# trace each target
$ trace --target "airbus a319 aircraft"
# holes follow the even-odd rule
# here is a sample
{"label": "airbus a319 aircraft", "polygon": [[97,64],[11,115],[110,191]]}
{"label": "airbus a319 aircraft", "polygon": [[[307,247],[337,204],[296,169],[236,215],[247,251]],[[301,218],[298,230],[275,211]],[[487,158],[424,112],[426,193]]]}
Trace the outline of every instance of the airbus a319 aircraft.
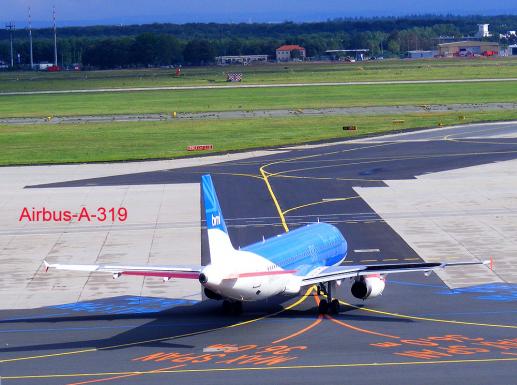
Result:
{"label": "airbus a319 aircraft", "polygon": [[303,288],[312,285],[317,285],[318,293],[324,297],[319,303],[319,313],[339,313],[339,300],[333,297],[333,293],[343,280],[352,279],[351,292],[354,297],[364,300],[382,295],[385,285],[385,276],[388,274],[420,271],[429,274],[432,270],[451,266],[484,264],[488,262],[420,263],[360,265],[341,266],[347,255],[348,245],[340,231],[333,225],[320,222],[311,224],[235,250],[232,245],[211,177],[205,174],[202,178],[202,186],[211,263],[206,266],[182,266],[178,265],[164,266],[86,265],[55,264],[44,261],[46,268],[81,271],[112,273],[114,278],[126,275],[161,277],[166,281],[172,278],[197,279],[203,287],[206,297],[213,300],[223,300],[223,310],[236,314],[242,312],[242,301],[255,301],[282,294],[289,295],[299,294]]}

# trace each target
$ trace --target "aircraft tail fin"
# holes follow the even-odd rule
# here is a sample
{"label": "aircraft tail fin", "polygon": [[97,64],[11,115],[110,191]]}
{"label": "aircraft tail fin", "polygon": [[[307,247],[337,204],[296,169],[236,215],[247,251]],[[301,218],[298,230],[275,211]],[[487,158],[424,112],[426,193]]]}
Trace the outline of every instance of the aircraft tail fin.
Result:
{"label": "aircraft tail fin", "polygon": [[211,263],[214,264],[223,264],[228,261],[234,250],[229,237],[226,225],[212,180],[210,175],[202,175],[202,187],[205,210],[205,215],[210,253]]}

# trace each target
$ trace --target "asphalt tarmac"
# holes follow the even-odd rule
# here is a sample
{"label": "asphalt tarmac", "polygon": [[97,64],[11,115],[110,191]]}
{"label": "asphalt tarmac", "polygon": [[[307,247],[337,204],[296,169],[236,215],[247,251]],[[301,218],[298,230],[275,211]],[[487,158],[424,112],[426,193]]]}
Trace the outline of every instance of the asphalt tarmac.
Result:
{"label": "asphalt tarmac", "polygon": [[[487,285],[450,291],[435,274],[428,277],[413,273],[389,277],[383,296],[365,301],[353,299],[345,282],[338,293],[344,304],[339,315],[322,317],[317,314],[315,293],[309,289],[302,297],[283,298],[245,305],[245,312],[239,317],[224,316],[217,302],[186,303],[169,299],[122,297],[39,309],[0,312],[0,373],[3,384],[226,384],[312,384],[316,383],[395,384],[517,384],[517,286],[508,284]],[[515,133],[516,126],[508,125],[459,128],[451,132],[424,131],[396,137],[313,148],[303,148],[265,157],[187,169],[166,170],[29,187],[34,188],[101,185],[153,184],[197,182],[204,173],[212,174],[234,246],[242,246],[318,220],[335,224],[347,238],[350,252],[346,263],[406,262],[419,260],[419,256],[356,195],[353,186],[382,186],[382,180],[412,178],[417,175],[517,158],[517,138],[482,138],[487,134]],[[208,262],[206,240],[203,236],[202,262]],[[268,185],[279,203],[281,215],[275,206]],[[476,140],[464,139],[475,134]]]}

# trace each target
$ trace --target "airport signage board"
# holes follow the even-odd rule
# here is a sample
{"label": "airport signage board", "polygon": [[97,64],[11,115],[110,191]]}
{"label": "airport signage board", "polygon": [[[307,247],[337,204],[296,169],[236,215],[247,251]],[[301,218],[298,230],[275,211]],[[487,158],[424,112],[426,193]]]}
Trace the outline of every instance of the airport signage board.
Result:
{"label": "airport signage board", "polygon": [[213,150],[213,145],[211,144],[207,144],[209,145],[191,145],[187,146],[187,151],[200,151]]}

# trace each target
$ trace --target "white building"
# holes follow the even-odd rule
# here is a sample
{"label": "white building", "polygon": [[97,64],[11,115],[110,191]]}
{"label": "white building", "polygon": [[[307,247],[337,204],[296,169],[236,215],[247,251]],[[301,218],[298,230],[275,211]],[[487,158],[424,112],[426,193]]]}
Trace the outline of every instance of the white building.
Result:
{"label": "white building", "polygon": [[478,24],[478,31],[475,36],[479,38],[489,37],[492,36],[489,32],[489,24]]}
{"label": "white building", "polygon": [[219,56],[215,58],[218,65],[226,65],[237,64],[248,65],[254,63],[266,63],[268,60],[268,55],[234,55],[232,56]]}
{"label": "white building", "polygon": [[41,62],[37,64],[37,69],[42,70],[40,71],[48,70],[48,68],[53,66],[53,63],[45,62]]}
{"label": "white building", "polygon": [[516,31],[512,30],[510,30],[505,33],[506,34],[500,34],[499,37],[501,39],[509,39],[513,37],[517,37],[517,35]]}
{"label": "white building", "polygon": [[276,58],[277,62],[300,61],[305,60],[306,54],[305,48],[298,45],[284,45],[276,49]]}

